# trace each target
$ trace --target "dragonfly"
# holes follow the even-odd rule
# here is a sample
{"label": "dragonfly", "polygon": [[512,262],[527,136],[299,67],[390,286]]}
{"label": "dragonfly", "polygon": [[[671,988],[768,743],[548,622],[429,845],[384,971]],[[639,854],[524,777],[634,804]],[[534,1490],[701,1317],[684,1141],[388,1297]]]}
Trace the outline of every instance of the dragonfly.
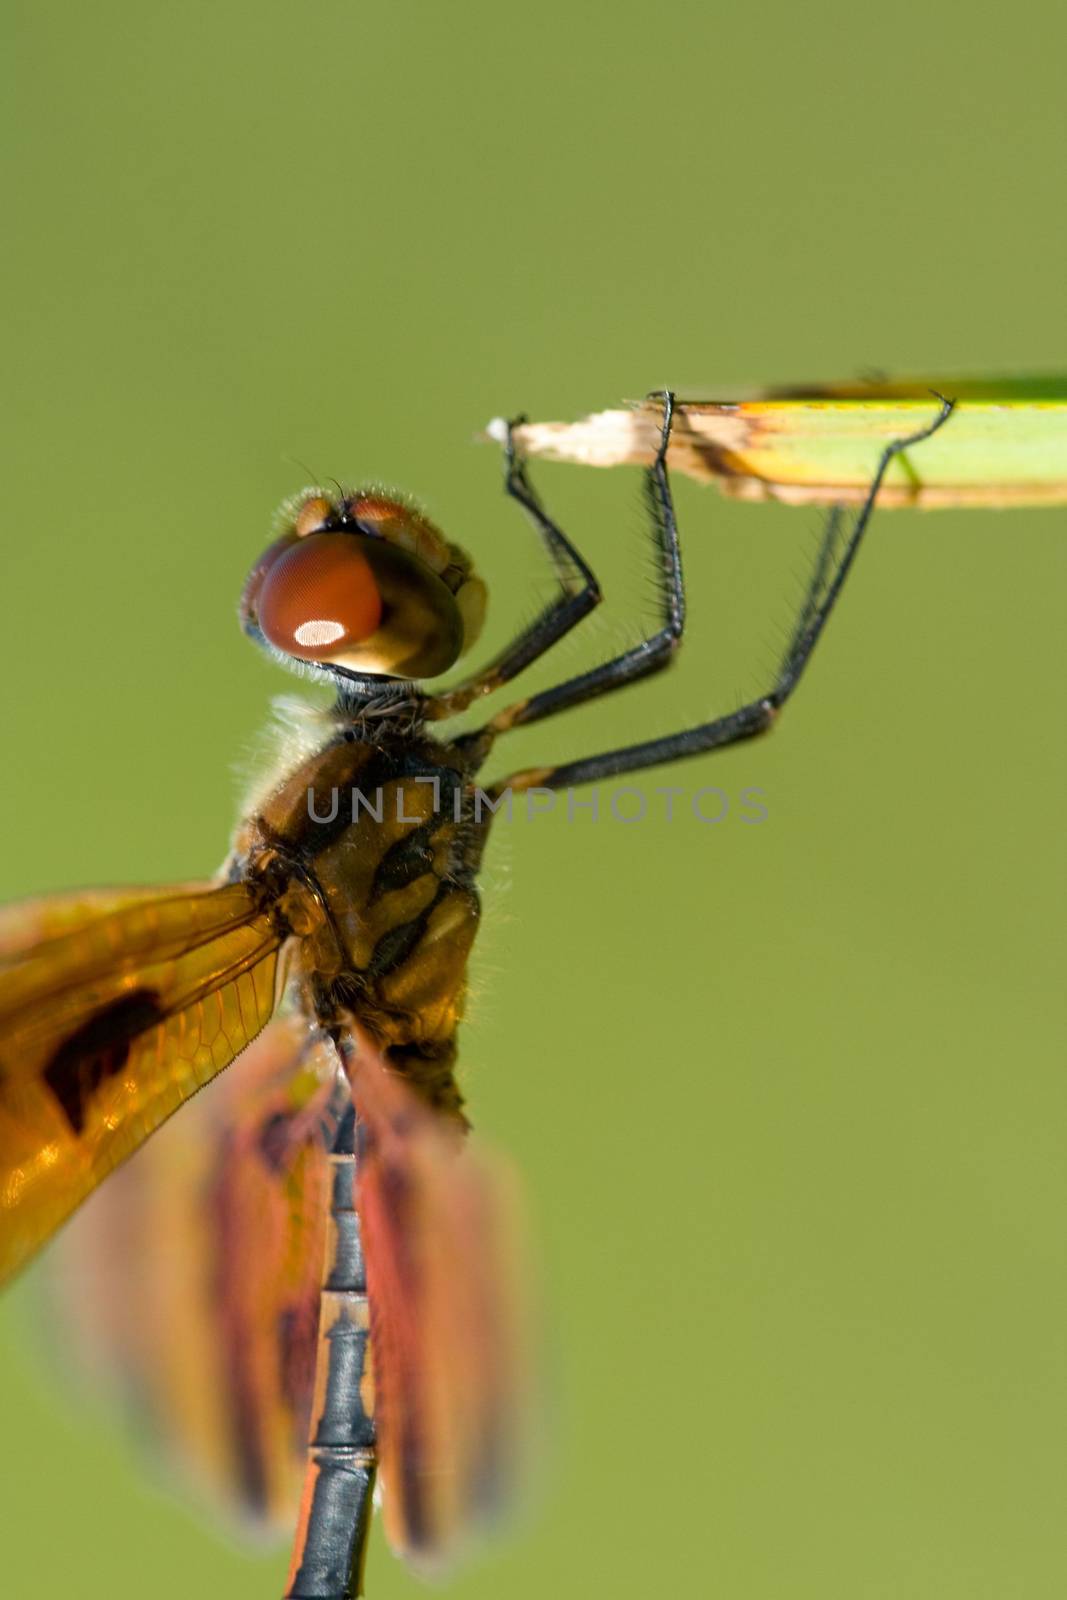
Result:
{"label": "dragonfly", "polygon": [[[553,598],[485,665],[444,689],[429,688],[476,644],[487,592],[470,558],[406,498],[376,489],[310,488],[283,505],[276,537],[249,572],[239,605],[243,632],[282,665],[333,686],[333,707],[303,729],[277,771],[258,785],[215,879],[163,888],[84,891],[17,904],[0,913],[0,1279],[16,1273],[101,1183],[91,1234],[78,1241],[88,1335],[125,1374],[173,1445],[252,1515],[295,1524],[286,1600],[346,1600],[361,1592],[368,1531],[376,1499],[391,1547],[423,1572],[444,1570],[513,1494],[528,1365],[509,1234],[510,1180],[476,1152],[455,1071],[468,961],[479,923],[478,873],[494,815],[509,794],[568,788],[723,749],[768,732],[799,685],[857,556],[887,472],[947,425],[954,402],[934,394],[921,426],[884,444],[862,504],[850,519],[833,509],[779,670],[763,694],[692,727],[559,764],[524,768],[480,786],[482,767],[508,732],[584,704],[669,667],[683,638],[687,607],[668,461],[677,413],[673,393],[658,394],[658,442],[644,473],[650,533],[662,581],[658,625],[642,641],[601,664],[506,705],[475,728],[448,735],[448,722],[508,685],[580,623],[602,599],[594,571],[542,504],[518,442],[523,419],[502,426],[505,489],[537,531],[555,580]],[[125,1163],[177,1111],[173,1124]]]}

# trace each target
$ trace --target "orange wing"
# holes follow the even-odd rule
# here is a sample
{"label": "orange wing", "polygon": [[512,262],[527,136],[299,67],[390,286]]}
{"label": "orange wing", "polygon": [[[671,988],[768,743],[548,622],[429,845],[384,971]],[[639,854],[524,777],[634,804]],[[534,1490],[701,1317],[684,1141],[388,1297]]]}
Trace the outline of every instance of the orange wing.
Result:
{"label": "orange wing", "polygon": [[65,1235],[58,1255],[60,1308],[79,1327],[78,1351],[88,1359],[90,1377],[117,1386],[214,1511],[223,1506],[279,1531],[293,1527],[307,1452],[327,1212],[328,1149],[332,1128],[330,1100],[337,1058],[299,1021],[284,1016],[271,1022],[240,1060],[164,1129],[95,1195]]}
{"label": "orange wing", "polygon": [[350,1070],[358,1124],[357,1189],[369,1301],[374,1402],[385,1531],[392,1546],[415,1566],[431,1572],[451,1564],[471,1536],[497,1517],[513,1496],[528,1415],[527,1358],[528,1309],[522,1306],[523,1275],[517,1256],[517,1197],[510,1171],[468,1143],[454,1122],[427,1107],[386,1065],[369,1041],[361,1036]]}
{"label": "orange wing", "polygon": [[100,891],[33,902],[0,912],[0,1282],[17,1270],[97,1184],[193,1093],[218,1073],[262,1028],[274,1009],[279,935],[263,902],[244,884],[202,885],[159,891]]}

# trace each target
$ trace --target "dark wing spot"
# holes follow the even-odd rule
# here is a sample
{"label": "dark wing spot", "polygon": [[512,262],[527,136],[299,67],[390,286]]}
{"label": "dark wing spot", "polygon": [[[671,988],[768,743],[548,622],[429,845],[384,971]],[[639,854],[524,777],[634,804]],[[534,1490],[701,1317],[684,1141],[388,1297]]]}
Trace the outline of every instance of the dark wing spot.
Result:
{"label": "dark wing spot", "polygon": [[279,1111],[269,1115],[259,1128],[257,1139],[259,1152],[268,1168],[275,1173],[281,1173],[287,1168],[294,1151],[294,1142],[291,1131],[292,1119],[290,1115]]}
{"label": "dark wing spot", "polygon": [[280,1390],[292,1414],[294,1448],[302,1452],[306,1448],[314,1386],[319,1310],[318,1294],[280,1309],[276,1326],[276,1340]]}
{"label": "dark wing spot", "polygon": [[93,1096],[102,1084],[120,1073],[128,1060],[132,1041],[162,1021],[164,1015],[158,995],[154,991],[143,989],[126,994],[89,1018],[57,1048],[43,1074],[45,1081],[57,1100],[73,1132],[78,1136],[84,1131],[88,1108]]}

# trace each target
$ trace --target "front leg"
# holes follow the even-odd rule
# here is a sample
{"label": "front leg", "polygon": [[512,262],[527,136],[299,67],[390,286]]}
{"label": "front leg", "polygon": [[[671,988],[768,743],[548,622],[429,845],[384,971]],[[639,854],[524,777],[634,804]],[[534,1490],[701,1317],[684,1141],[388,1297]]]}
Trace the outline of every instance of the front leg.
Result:
{"label": "front leg", "polygon": [[505,493],[520,504],[536,526],[555,570],[561,593],[489,663],[474,676],[426,701],[425,712],[430,719],[438,720],[463,712],[471,703],[507,683],[546,652],[599,604],[602,596],[595,574],[570,540],[544,510],[527,477],[524,464],[514,445],[514,429],[525,419],[521,417],[501,426],[505,428]]}

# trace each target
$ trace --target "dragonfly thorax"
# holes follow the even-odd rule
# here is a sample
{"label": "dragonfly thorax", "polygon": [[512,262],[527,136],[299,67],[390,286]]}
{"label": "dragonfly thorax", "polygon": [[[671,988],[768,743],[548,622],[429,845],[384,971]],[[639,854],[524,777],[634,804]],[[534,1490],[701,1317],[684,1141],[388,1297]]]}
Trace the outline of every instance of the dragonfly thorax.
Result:
{"label": "dragonfly thorax", "polygon": [[327,1030],[349,1013],[357,1017],[386,1055],[433,1103],[457,1110],[460,1101],[452,1079],[456,1032],[465,999],[467,959],[480,921],[475,874],[491,815],[477,810],[470,757],[464,748],[418,734],[348,728],[291,770],[261,802],[237,836],[230,871],[233,877],[256,884],[291,936],[292,971],[304,994],[305,1007]]}

